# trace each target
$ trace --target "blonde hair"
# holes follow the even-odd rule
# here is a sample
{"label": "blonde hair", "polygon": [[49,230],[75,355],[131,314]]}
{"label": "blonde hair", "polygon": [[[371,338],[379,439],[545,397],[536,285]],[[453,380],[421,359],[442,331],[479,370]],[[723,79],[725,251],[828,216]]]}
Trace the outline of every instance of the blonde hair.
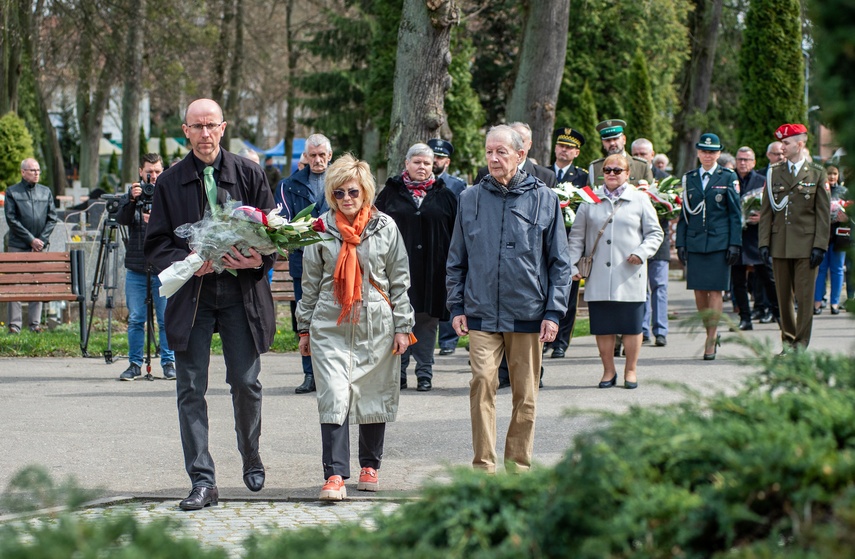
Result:
{"label": "blonde hair", "polygon": [[340,188],[345,184],[355,180],[362,190],[364,195],[363,207],[373,205],[376,188],[376,183],[367,162],[359,160],[349,153],[341,156],[330,165],[325,174],[325,197],[330,208],[338,210],[337,201],[333,195],[333,191]]}
{"label": "blonde hair", "polygon": [[613,154],[606,157],[603,163],[604,168],[612,161],[619,161],[621,165],[628,174],[630,166],[629,159],[625,155],[621,154]]}

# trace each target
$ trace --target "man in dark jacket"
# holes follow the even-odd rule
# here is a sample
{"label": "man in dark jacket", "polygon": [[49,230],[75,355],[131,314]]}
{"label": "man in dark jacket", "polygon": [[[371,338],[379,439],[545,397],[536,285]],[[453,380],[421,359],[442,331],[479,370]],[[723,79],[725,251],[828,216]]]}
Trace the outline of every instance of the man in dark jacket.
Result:
{"label": "man in dark jacket", "polygon": [[[740,317],[739,330],[753,330],[751,309],[747,290],[752,289],[755,294],[755,305],[759,310],[762,305],[757,303],[757,299],[765,300],[768,306],[756,316],[763,324],[778,320],[779,313],[772,269],[760,258],[758,242],[760,213],[758,204],[757,211],[748,216],[743,226],[741,262],[731,267],[732,279],[732,289],[735,303],[739,310]],[[755,154],[749,146],[739,147],[736,156],[736,171],[739,182],[741,200],[753,192],[755,196],[765,185],[765,177],[753,170],[756,162]],[[764,296],[757,298],[758,292],[748,281],[748,266],[753,266],[754,279]]]}
{"label": "man in dark jacket", "polygon": [[[312,134],[306,140],[303,156],[308,162],[305,167],[281,181],[275,189],[274,196],[276,206],[281,207],[280,214],[290,220],[310,205],[315,204],[312,214],[315,218],[329,209],[324,194],[325,173],[332,159],[332,150],[330,140],[322,134]],[[289,272],[293,281],[295,300],[290,302],[291,306],[292,326],[296,334],[297,328],[295,314],[297,304],[303,296],[301,287],[303,248],[289,251]],[[302,356],[304,382],[294,390],[296,394],[316,392],[311,356]]]}
{"label": "man in dark jacket", "polygon": [[[124,381],[132,381],[141,375],[145,341],[145,331],[147,319],[147,296],[150,295],[159,330],[160,360],[163,371],[163,377],[167,380],[175,380],[174,352],[169,348],[166,334],[164,317],[167,299],[159,294],[160,281],[156,275],[149,272],[144,253],[144,240],[150,212],[151,192],[144,195],[141,183],[133,183],[129,192],[120,199],[116,222],[128,227],[128,235],[125,241],[125,263],[126,273],[125,282],[126,302],[129,314],[128,323],[129,366],[118,378]],[[156,153],[144,154],[139,170],[142,183],[148,188],[155,185],[158,177],[164,171],[161,156]]]}
{"label": "man in dark jacket", "polygon": [[[275,261],[275,255],[263,256],[251,248],[247,258],[233,248],[232,255],[223,256],[222,263],[234,272],[213,273],[212,261],[206,261],[188,282],[169,298],[166,310],[167,338],[176,358],[179,422],[186,469],[193,487],[188,497],[178,504],[183,510],[196,510],[218,503],[214,463],[208,449],[208,420],[205,394],[207,390],[211,340],[214,331],[218,331],[222,340],[227,382],[231,388],[238,447],[243,460],[243,481],[250,490],[259,491],[264,485],[265,471],[259,455],[262,386],[258,379],[260,371],[260,355],[269,349],[275,333],[274,305],[267,276]],[[155,271],[161,271],[175,262],[184,260],[191,252],[187,241],[174,233],[176,227],[201,220],[208,206],[220,205],[229,198],[266,211],[275,207],[262,167],[219,148],[225,125],[221,107],[211,99],[199,99],[189,104],[182,127],[192,149],[186,157],[161,175],[154,197],[145,243],[145,255]]]}
{"label": "man in dark jacket", "polygon": [[[37,183],[41,173],[38,161],[28,158],[21,162],[22,181],[6,189],[4,212],[9,229],[8,238],[8,252],[39,252],[47,250],[51,234],[56,224],[57,219],[53,197],[49,187]],[[8,329],[11,334],[18,334],[22,327],[22,306],[20,302],[9,302]],[[34,332],[41,332],[41,320],[42,302],[28,302],[29,329]]]}

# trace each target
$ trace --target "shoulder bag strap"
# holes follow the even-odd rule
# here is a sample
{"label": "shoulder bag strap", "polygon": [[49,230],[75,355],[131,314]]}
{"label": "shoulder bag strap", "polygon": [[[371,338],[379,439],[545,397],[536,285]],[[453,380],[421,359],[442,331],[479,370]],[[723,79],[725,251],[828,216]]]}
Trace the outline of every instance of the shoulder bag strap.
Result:
{"label": "shoulder bag strap", "polygon": [[607,219],[599,231],[590,255],[591,259],[592,258],[597,248],[599,242],[603,234],[605,229],[616,213],[619,208],[622,204],[616,203],[613,211]]}

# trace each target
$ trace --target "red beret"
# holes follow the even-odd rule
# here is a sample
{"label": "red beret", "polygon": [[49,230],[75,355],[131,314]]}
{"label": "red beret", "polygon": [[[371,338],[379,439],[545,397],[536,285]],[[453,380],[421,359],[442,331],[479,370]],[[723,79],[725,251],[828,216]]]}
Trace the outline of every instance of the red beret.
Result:
{"label": "red beret", "polygon": [[802,134],[807,134],[807,129],[804,125],[800,124],[783,124],[775,131],[775,136],[778,140],[782,140],[786,138]]}

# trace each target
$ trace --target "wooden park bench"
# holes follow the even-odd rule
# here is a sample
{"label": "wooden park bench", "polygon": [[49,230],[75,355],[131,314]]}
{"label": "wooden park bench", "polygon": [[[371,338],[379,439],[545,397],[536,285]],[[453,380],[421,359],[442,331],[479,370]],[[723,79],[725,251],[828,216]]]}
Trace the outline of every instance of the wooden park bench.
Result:
{"label": "wooden park bench", "polygon": [[289,266],[288,260],[280,256],[274,264],[274,271],[271,286],[272,293],[274,302],[287,301],[295,301],[293,280],[288,272]]}
{"label": "wooden park bench", "polygon": [[0,253],[0,302],[40,302],[61,301],[78,302],[79,308],[81,343],[85,332],[87,316],[86,309],[85,255],[83,250],[76,249],[69,252],[42,252]]}

